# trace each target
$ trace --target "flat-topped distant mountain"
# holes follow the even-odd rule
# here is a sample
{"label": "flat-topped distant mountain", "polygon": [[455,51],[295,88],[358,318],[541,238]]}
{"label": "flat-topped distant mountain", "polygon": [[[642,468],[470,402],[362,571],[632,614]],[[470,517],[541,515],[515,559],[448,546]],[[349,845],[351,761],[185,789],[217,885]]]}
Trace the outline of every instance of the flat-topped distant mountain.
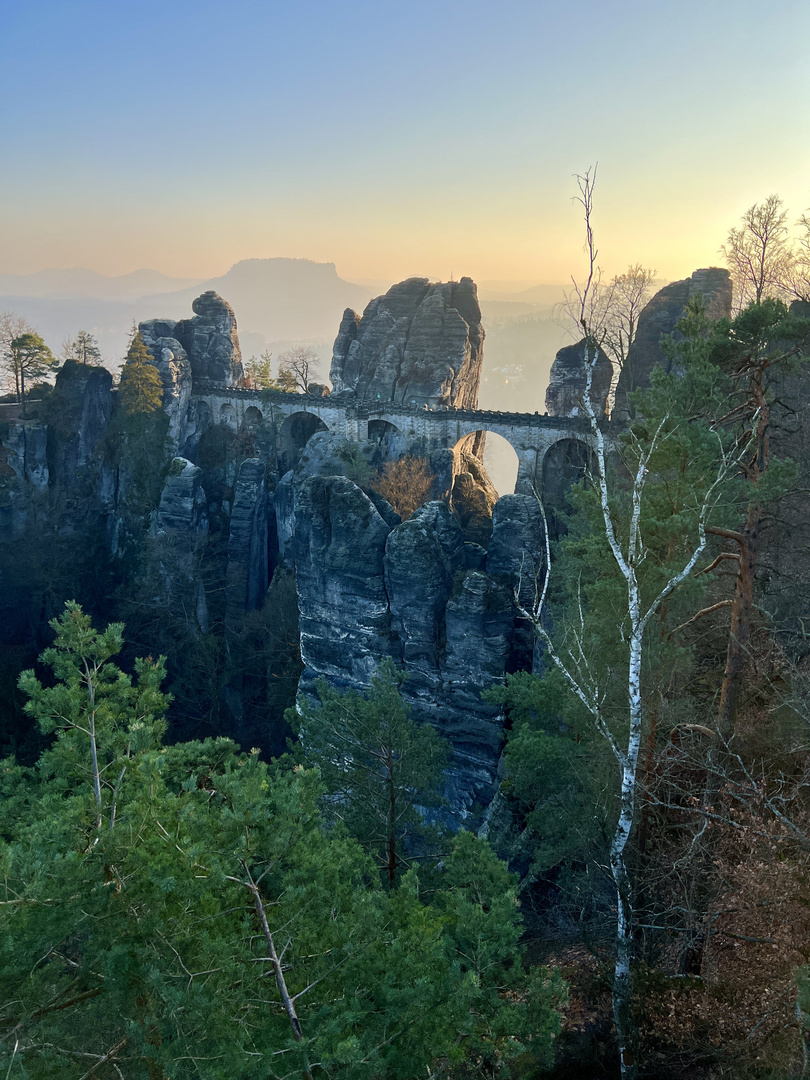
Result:
{"label": "flat-topped distant mountain", "polygon": [[346,281],[338,276],[334,263],[318,263],[305,259],[270,258],[241,260],[224,275],[201,282],[180,291],[142,297],[139,302],[144,308],[151,304],[155,309],[144,313],[143,319],[151,315],[176,318],[187,317],[182,303],[188,304],[203,291],[214,290],[231,304],[236,315],[239,331],[262,335],[266,341],[324,340],[332,344],[345,308],[351,307],[361,312],[374,294],[367,288]]}
{"label": "flat-topped distant mountain", "polygon": [[294,343],[313,344],[327,360],[345,307],[362,310],[374,294],[370,290],[339,278],[334,263],[318,263],[304,259],[276,258],[242,260],[221,276],[204,280],[173,278],[148,269],[117,277],[110,277],[85,269],[46,270],[27,275],[0,274],[0,311],[12,311],[26,318],[57,353],[64,339],[85,328],[98,338],[107,367],[115,368],[122,361],[132,323],[159,316],[180,320],[192,316],[191,301],[206,290],[213,289],[229,302],[235,311],[245,358],[269,346],[274,353]]}
{"label": "flat-topped distant mountain", "polygon": [[[160,316],[179,320],[192,316],[191,303],[201,293],[212,288],[230,303],[236,315],[244,359],[269,348],[275,356],[293,344],[310,344],[321,357],[320,377],[327,378],[333,343],[346,307],[362,312],[370,299],[388,290],[383,282],[353,283],[339,277],[335,264],[290,258],[242,259],[221,276],[200,280],[175,278],[147,269],[113,278],[82,268],[41,271],[26,275],[0,274],[0,312],[13,311],[27,319],[57,354],[64,340],[83,328],[97,336],[106,365],[114,370],[121,364],[133,323]],[[563,285],[542,285],[509,293],[509,282],[497,282],[479,291],[486,335],[480,402],[488,408],[542,410],[550,365],[566,334],[550,317],[552,307],[562,296]]]}

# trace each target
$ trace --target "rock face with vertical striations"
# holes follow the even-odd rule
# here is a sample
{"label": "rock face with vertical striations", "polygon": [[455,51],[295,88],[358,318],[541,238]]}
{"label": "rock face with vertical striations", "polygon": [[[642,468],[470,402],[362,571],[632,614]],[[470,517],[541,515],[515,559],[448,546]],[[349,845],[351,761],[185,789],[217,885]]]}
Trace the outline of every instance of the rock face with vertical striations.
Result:
{"label": "rock face with vertical striations", "polygon": [[696,296],[703,297],[709,317],[715,319],[729,316],[731,310],[732,290],[730,274],[726,269],[713,267],[695,271],[689,278],[670,283],[655,294],[640,314],[635,339],[629,350],[625,366],[620,376],[616,393],[616,416],[621,417],[627,415],[627,393],[636,389],[645,389],[649,386],[651,370],[659,366],[669,371],[669,362],[660,346],[661,337],[672,333],[683,316],[689,300]]}
{"label": "rock face with vertical striations", "polygon": [[411,701],[421,701],[424,708],[430,708],[441,686],[440,665],[444,639],[444,611],[451,592],[455,573],[464,565],[464,538],[461,528],[447,506],[441,502],[431,502],[424,505],[388,535],[385,552],[385,579],[393,629],[400,642],[403,668],[409,675],[405,692]]}
{"label": "rock face with vertical striations", "polygon": [[174,336],[184,348],[189,360],[193,379],[229,385],[239,385],[243,377],[243,368],[235,315],[230,305],[215,292],[209,290],[193,301],[192,308],[196,317],[176,323]]}
{"label": "rock face with vertical striations", "polygon": [[384,581],[383,561],[385,541],[390,529],[368,497],[347,478],[340,476],[315,476],[305,480],[295,494],[295,560],[298,595],[301,655],[304,666],[298,691],[313,693],[315,679],[323,675],[336,685],[358,689],[367,687],[381,659],[390,653],[390,619]]}
{"label": "rock face with vertical striations", "polygon": [[465,819],[475,803],[485,804],[493,794],[503,729],[503,714],[481,700],[481,691],[504,679],[514,622],[513,603],[509,589],[482,571],[467,569],[468,553],[460,526],[444,502],[424,504],[411,518],[391,528],[361,490],[343,476],[317,476],[304,480],[297,492],[295,511],[295,556],[304,670],[298,692],[312,696],[316,678],[322,676],[335,686],[366,690],[381,660],[389,655],[407,674],[401,691],[416,720],[430,723],[452,743],[452,761],[446,778],[453,819]]}
{"label": "rock face with vertical striations", "polygon": [[163,386],[163,407],[169,418],[169,436],[174,446],[178,447],[184,441],[188,403],[192,392],[192,373],[191,364],[185,349],[176,336],[178,324],[172,320],[152,319],[139,324],[138,329],[153,359],[154,364],[160,375]]}
{"label": "rock face with vertical striations", "polygon": [[[573,417],[586,415],[582,400],[586,385],[586,364],[585,339],[577,343],[564,347],[558,351],[551,368],[548,387],[546,393],[546,410],[550,416],[561,417],[566,416]],[[592,377],[591,392],[591,402],[597,416],[604,413],[612,377],[612,365],[606,354],[600,348]]]}
{"label": "rock face with vertical striations", "polygon": [[495,793],[497,764],[503,739],[503,714],[494,706],[481,701],[481,692],[503,681],[509,656],[514,619],[512,598],[509,591],[486,573],[470,570],[458,575],[445,610],[446,644],[442,667],[443,687],[437,710],[439,731],[452,742],[453,750],[449,780],[449,795],[458,815],[464,817],[476,803],[486,805]]}
{"label": "rock face with vertical striations", "polygon": [[236,483],[230,521],[226,583],[226,625],[232,630],[240,630],[246,612],[260,607],[264,600],[268,585],[268,507],[264,463],[258,458],[250,458],[242,462]]}
{"label": "rock face with vertical striations", "polygon": [[208,529],[207,499],[201,483],[204,471],[185,458],[175,457],[172,462],[161,495],[152,530],[158,535],[168,532],[182,535],[194,541],[204,536]]}
{"label": "rock face with vertical striations", "polygon": [[335,392],[350,391],[362,401],[388,401],[434,407],[442,405],[472,408],[476,407],[482,362],[483,330],[475,283],[468,277],[456,282],[430,284],[427,278],[411,278],[396,285],[370,303],[361,317],[350,309],[346,310],[335,342],[330,376]]}
{"label": "rock face with vertical striations", "polygon": [[59,372],[49,406],[49,411],[54,418],[52,425],[59,446],[53,458],[53,473],[58,482],[68,485],[75,481],[85,472],[99,442],[107,429],[112,411],[112,375],[102,367],[67,360]]}
{"label": "rock face with vertical striations", "polygon": [[[545,562],[545,532],[541,509],[536,497],[523,494],[512,494],[501,497],[496,504],[493,514],[493,529],[486,560],[486,572],[506,587],[513,597],[516,591],[521,606],[530,611],[542,586]],[[534,647],[534,633],[530,622],[519,615],[515,606],[510,663],[512,668],[531,670]]]}

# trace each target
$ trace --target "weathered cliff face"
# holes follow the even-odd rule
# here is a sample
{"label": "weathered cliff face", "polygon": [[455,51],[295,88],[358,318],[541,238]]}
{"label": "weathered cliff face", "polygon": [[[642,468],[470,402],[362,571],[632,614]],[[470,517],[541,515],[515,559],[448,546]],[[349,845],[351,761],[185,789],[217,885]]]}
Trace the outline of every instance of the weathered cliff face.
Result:
{"label": "weathered cliff face", "polygon": [[239,385],[244,376],[235,315],[230,305],[214,291],[207,291],[192,302],[195,317],[176,323],[174,335],[184,348],[191,366],[192,379],[209,381],[231,385]]}
{"label": "weathered cliff face", "polygon": [[[493,795],[503,732],[503,714],[481,700],[481,692],[504,679],[515,645],[515,610],[512,594],[517,549],[497,563],[501,571],[497,579],[480,568],[486,553],[465,542],[462,528],[445,503],[429,502],[407,520],[391,527],[359,488],[345,478],[316,476],[305,480],[297,492],[295,515],[295,561],[299,601],[302,655],[305,666],[299,692],[312,695],[316,678],[322,675],[335,685],[365,689],[382,658],[389,655],[408,674],[401,690],[417,721],[432,723],[452,744],[452,760],[448,775],[448,795],[454,820],[464,819],[476,804],[485,805]],[[534,543],[537,533],[526,527],[524,543]],[[532,649],[522,646],[530,664]]]}
{"label": "weathered cliff face", "polygon": [[112,375],[104,368],[67,360],[58,374],[54,390],[48,403],[48,415],[54,448],[52,454],[52,474],[55,481],[64,485],[70,485],[84,474],[99,443],[106,432],[112,413]]}
{"label": "weathered cliff face", "polygon": [[232,630],[240,629],[247,611],[259,608],[263,603],[269,582],[268,535],[268,504],[265,476],[265,464],[258,458],[250,458],[241,463],[235,487],[231,513],[226,580],[226,626]]}
{"label": "weathered cliff face", "polygon": [[175,321],[153,319],[139,324],[138,329],[153,358],[163,384],[163,407],[169,418],[169,436],[175,449],[185,440],[188,405],[192,390],[192,367],[186,351],[176,335],[178,325]]}
{"label": "weathered cliff face", "polygon": [[469,407],[476,407],[482,360],[483,333],[475,283],[467,277],[455,282],[431,284],[426,278],[411,278],[394,286],[383,296],[371,301],[360,318],[351,308],[346,310],[335,342],[330,376],[335,392],[350,390],[362,401],[384,400],[404,404]]}
{"label": "weathered cliff face", "polygon": [[202,470],[186,459],[177,457],[172,461],[160,498],[153,524],[153,531],[156,536],[168,532],[179,533],[196,541],[206,534],[209,526],[206,495],[202,485]]}
{"label": "weathered cliff face", "polygon": [[299,688],[312,694],[315,680],[323,675],[340,687],[367,688],[381,659],[390,653],[390,618],[384,582],[383,551],[390,528],[364,493],[344,476],[314,476],[304,481],[297,493],[295,512],[295,563],[298,594],[301,655],[304,667]]}
{"label": "weathered cliff face", "polygon": [[47,456],[47,427],[42,424],[30,422],[10,427],[0,446],[0,542],[9,542],[22,534],[26,526],[33,523],[40,497],[48,490],[49,472]]}
{"label": "weathered cliff face", "polygon": [[[531,609],[542,586],[545,569],[545,533],[541,509],[536,497],[520,494],[502,496],[496,503],[493,514],[493,529],[486,560],[486,572],[508,589],[511,595],[517,594],[520,604],[527,609]],[[510,670],[531,670],[533,665],[534,633],[531,624],[519,615],[515,609],[512,637],[512,649],[509,661]]]}
{"label": "weathered cliff face", "polygon": [[[586,362],[585,339],[575,344],[566,346],[558,351],[551,368],[548,387],[546,393],[546,410],[550,416],[573,417],[586,415],[582,400],[586,385]],[[597,415],[604,413],[612,377],[612,365],[606,354],[600,348],[592,377],[591,392],[591,402]]]}
{"label": "weathered cliff face", "polygon": [[630,390],[648,388],[652,370],[659,365],[669,371],[669,363],[660,345],[661,336],[671,334],[682,317],[690,299],[698,295],[703,297],[710,319],[730,316],[732,295],[730,274],[726,269],[713,267],[694,271],[690,278],[670,283],[653,296],[640,315],[635,339],[629,350],[626,362],[617,384],[615,416],[626,415],[627,403],[626,396]]}

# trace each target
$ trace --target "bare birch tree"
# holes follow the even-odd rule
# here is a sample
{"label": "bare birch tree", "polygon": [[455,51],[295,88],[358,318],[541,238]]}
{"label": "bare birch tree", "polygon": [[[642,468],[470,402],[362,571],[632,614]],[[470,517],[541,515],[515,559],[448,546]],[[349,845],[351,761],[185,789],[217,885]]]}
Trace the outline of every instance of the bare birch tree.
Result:
{"label": "bare birch tree", "polygon": [[735,312],[741,311],[751,302],[759,303],[766,297],[784,297],[790,293],[789,281],[793,270],[794,256],[787,223],[787,211],[783,209],[783,200],[774,193],[760,203],[755,203],[742,215],[740,227],[730,229],[726,242],[720,249],[725,257],[731,274],[734,291],[733,303]]}
{"label": "bare birch tree", "polygon": [[[598,343],[592,331],[593,320],[600,315],[593,287],[598,280],[597,255],[592,225],[595,169],[577,177],[585,224],[588,273],[584,285],[574,284],[578,305],[575,316],[583,337],[586,386],[582,401],[589,422],[594,461],[592,480],[597,493],[605,541],[626,588],[626,613],[617,633],[623,636],[627,654],[627,678],[620,723],[611,722],[606,710],[607,689],[590,662],[581,602],[579,625],[561,648],[547,629],[546,601],[552,572],[550,539],[546,528],[546,571],[531,608],[520,602],[520,584],[514,593],[522,615],[531,622],[549,657],[610,748],[619,772],[619,811],[610,844],[610,869],[616,892],[615,960],[612,989],[613,1014],[619,1050],[621,1077],[625,1080],[636,1076],[636,1033],[632,1013],[633,920],[632,907],[633,884],[628,864],[628,844],[636,821],[637,787],[644,720],[642,684],[645,632],[668,598],[688,580],[705,549],[710,515],[720,498],[723,482],[735,465],[719,437],[716,467],[695,506],[695,535],[686,543],[681,564],[648,600],[638,574],[649,552],[642,529],[642,511],[652,458],[670,436],[677,419],[664,414],[644,444],[631,433],[630,462],[624,462],[628,473],[630,522],[619,523],[616,512],[616,495],[608,475],[608,447],[602,420],[590,399],[593,371],[598,359]],[[541,495],[537,495],[544,521],[546,517]]]}
{"label": "bare birch tree", "polygon": [[[557,309],[557,316],[577,334],[583,333],[583,313],[588,327],[588,335],[593,343],[607,355],[613,367],[612,385],[608,398],[608,407],[612,405],[615,386],[637,332],[639,317],[650,298],[657,271],[637,263],[629,266],[626,272],[605,280],[602,270],[594,260],[584,287],[572,277],[572,289]],[[596,259],[592,233],[586,224],[586,251]],[[582,180],[587,180],[592,194],[597,169],[595,165]]]}

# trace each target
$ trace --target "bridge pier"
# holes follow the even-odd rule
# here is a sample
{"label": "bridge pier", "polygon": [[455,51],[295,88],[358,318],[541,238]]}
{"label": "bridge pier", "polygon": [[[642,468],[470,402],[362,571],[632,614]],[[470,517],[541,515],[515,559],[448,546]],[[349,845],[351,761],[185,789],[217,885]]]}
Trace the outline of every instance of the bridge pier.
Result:
{"label": "bridge pier", "polygon": [[515,447],[518,458],[518,470],[515,487],[515,494],[531,495],[535,490],[540,491],[542,484],[542,460],[545,450],[534,447]]}

